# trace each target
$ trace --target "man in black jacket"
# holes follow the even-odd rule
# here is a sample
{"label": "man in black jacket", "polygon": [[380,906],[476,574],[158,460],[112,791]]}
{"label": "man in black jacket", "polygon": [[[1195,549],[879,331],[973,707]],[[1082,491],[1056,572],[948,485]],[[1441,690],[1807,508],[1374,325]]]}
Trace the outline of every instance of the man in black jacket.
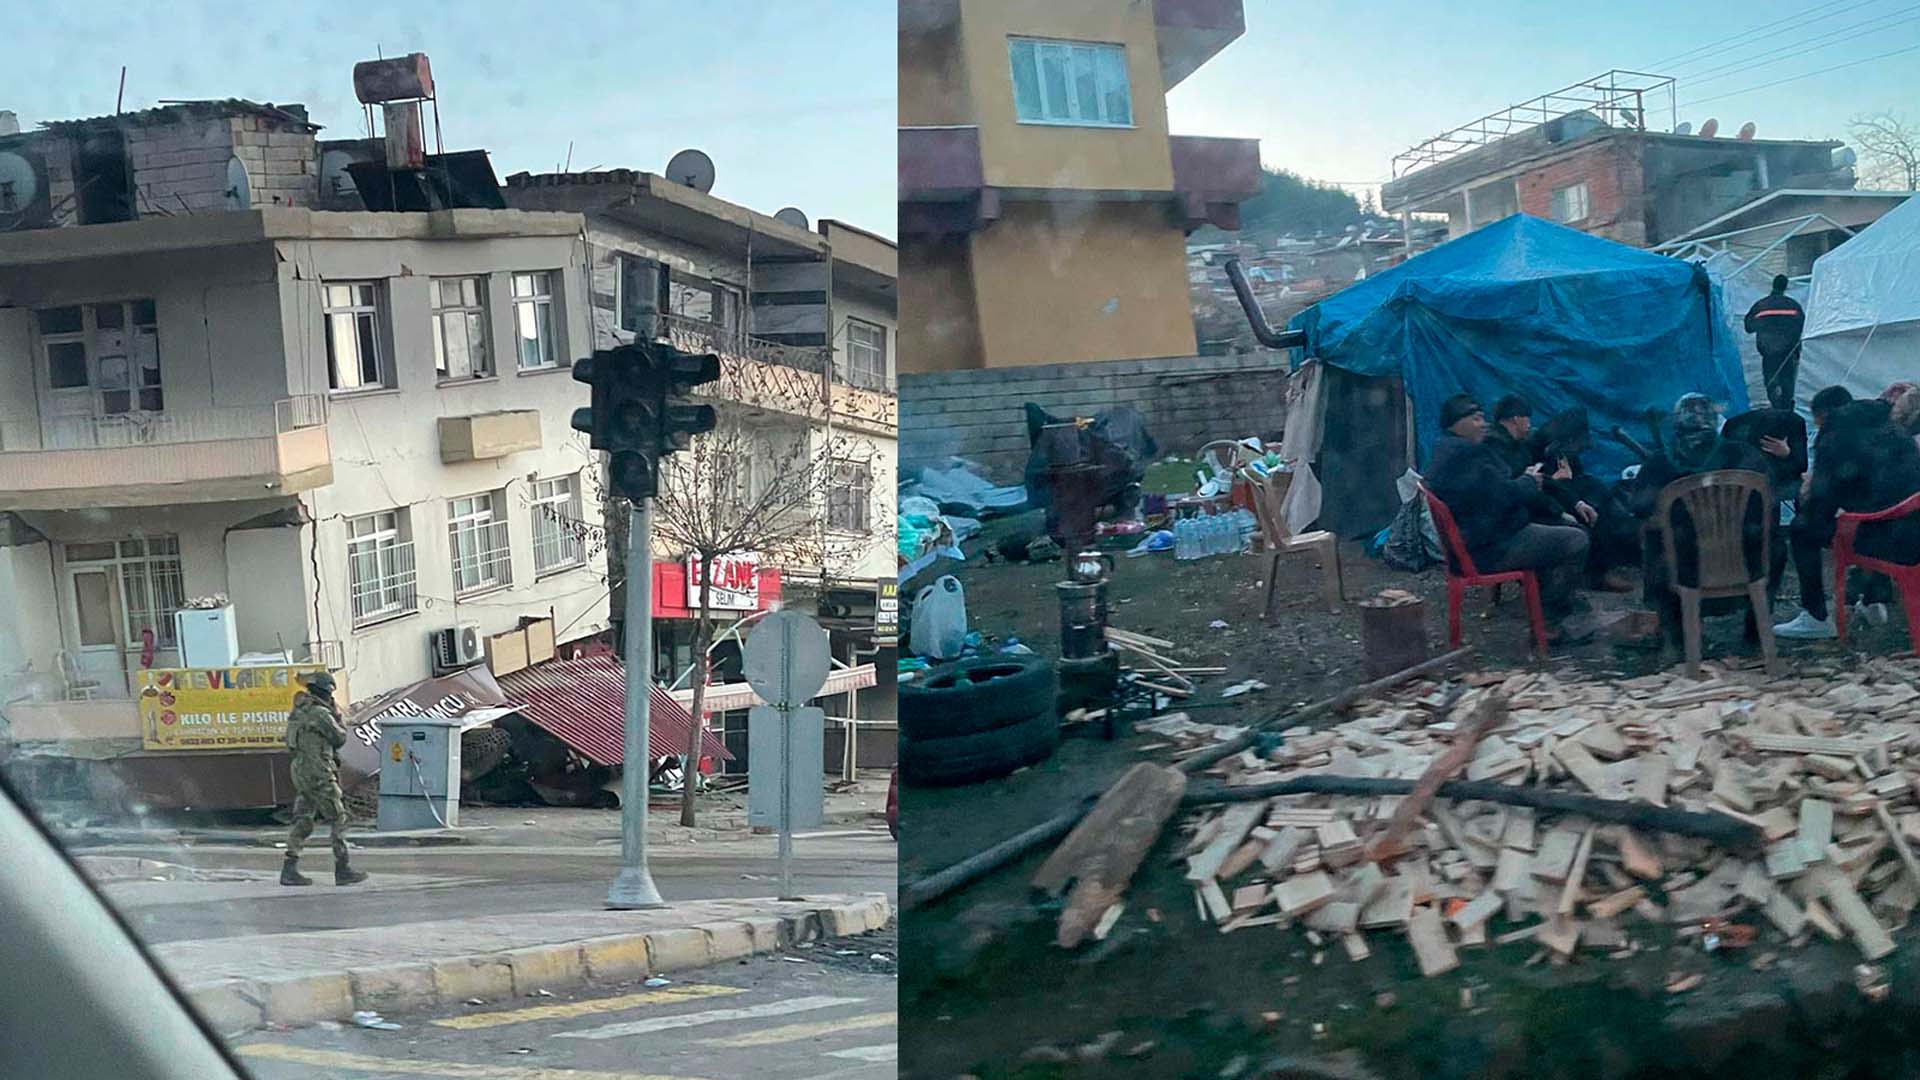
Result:
{"label": "man in black jacket", "polygon": [[[1813,464],[1791,530],[1792,552],[1804,608],[1793,620],[1775,627],[1777,636],[1815,640],[1836,637],[1836,628],[1828,607],[1822,552],[1832,543],[1840,511],[1871,512],[1892,506],[1920,491],[1920,451],[1913,439],[1891,423],[1888,402],[1852,400],[1843,389],[1836,387],[1824,390],[1813,399],[1816,424],[1819,430],[1812,452]],[[1901,563],[1920,562],[1920,517],[1910,517],[1862,526],[1854,544],[1860,553]]]}
{"label": "man in black jacket", "polygon": [[[1516,477],[1511,475],[1504,460],[1486,440],[1488,426],[1482,407],[1468,395],[1457,394],[1442,403],[1440,421],[1445,432],[1435,444],[1426,475],[1427,486],[1449,508],[1475,566],[1484,571],[1531,569],[1540,574],[1545,613],[1556,624],[1570,613],[1573,589],[1583,568],[1589,539],[1581,528],[1533,523],[1529,507],[1541,491],[1543,467],[1533,464]],[[1558,625],[1550,629],[1549,640],[1566,639]]]}
{"label": "man in black jacket", "polygon": [[[1486,429],[1485,442],[1507,467],[1509,477],[1521,477],[1530,467],[1540,463],[1533,436],[1530,402],[1516,394],[1508,394],[1495,403],[1491,426]],[[1574,524],[1553,498],[1548,485],[1543,482],[1528,502],[1530,519],[1537,523],[1553,525]]]}
{"label": "man in black jacket", "polygon": [[1772,283],[1772,291],[1752,305],[1744,320],[1746,331],[1755,335],[1756,347],[1762,358],[1762,372],[1769,401],[1775,409],[1792,409],[1802,331],[1805,319],[1804,310],[1798,302],[1786,294],[1789,281],[1785,275],[1776,275]]}

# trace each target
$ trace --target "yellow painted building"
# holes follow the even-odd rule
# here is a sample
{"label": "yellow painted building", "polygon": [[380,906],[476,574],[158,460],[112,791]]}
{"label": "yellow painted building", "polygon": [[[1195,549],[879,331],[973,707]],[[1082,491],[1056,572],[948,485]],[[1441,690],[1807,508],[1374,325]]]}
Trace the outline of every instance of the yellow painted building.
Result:
{"label": "yellow painted building", "polygon": [[899,31],[900,290],[904,310],[898,364],[902,373],[1189,355],[1195,352],[1184,252],[1185,233],[1203,224],[1238,227],[1238,204],[1260,189],[1257,140],[1170,136],[1164,94],[1245,31],[1241,0],[901,0]]}

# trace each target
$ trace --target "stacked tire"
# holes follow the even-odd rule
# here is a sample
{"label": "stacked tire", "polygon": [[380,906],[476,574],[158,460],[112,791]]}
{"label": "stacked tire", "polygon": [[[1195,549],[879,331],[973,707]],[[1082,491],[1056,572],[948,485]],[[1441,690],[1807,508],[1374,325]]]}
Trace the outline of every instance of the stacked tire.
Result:
{"label": "stacked tire", "polygon": [[914,786],[960,785],[995,778],[1046,759],[1058,745],[1057,680],[1052,662],[1039,656],[1004,655],[968,659],[931,668],[918,679],[901,685],[898,692],[901,778]]}

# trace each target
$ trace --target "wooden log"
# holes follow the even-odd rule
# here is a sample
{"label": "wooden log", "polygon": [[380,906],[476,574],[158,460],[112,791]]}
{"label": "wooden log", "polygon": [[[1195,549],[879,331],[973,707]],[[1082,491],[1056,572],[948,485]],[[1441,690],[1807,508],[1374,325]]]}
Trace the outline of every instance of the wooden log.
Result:
{"label": "wooden log", "polygon": [[[1763,846],[1763,832],[1753,824],[1716,812],[1697,812],[1600,798],[1563,791],[1494,782],[1449,781],[1441,784],[1436,797],[1457,801],[1480,801],[1574,814],[1596,821],[1706,839],[1737,854],[1759,853]],[[1184,801],[1189,807],[1267,799],[1283,795],[1322,794],[1374,796],[1411,794],[1416,781],[1381,778],[1309,775],[1264,783],[1234,786],[1209,784],[1189,789]]]}
{"label": "wooden log", "polygon": [[1363,667],[1369,678],[1379,678],[1426,661],[1430,655],[1425,619],[1424,601],[1388,603],[1373,597],[1359,602]]}
{"label": "wooden log", "polygon": [[1499,694],[1490,693],[1482,697],[1467,721],[1459,738],[1431,764],[1397,807],[1385,829],[1375,835],[1366,850],[1367,857],[1376,862],[1397,857],[1405,853],[1404,839],[1414,823],[1428,808],[1442,784],[1463,768],[1471,758],[1479,740],[1505,720],[1507,713],[1507,700]]}
{"label": "wooden log", "polygon": [[1072,882],[1074,888],[1059,918],[1056,942],[1065,948],[1074,948],[1093,930],[1105,912],[1119,900],[1187,788],[1187,776],[1174,770],[1142,762],[1131,769],[1099,801],[1078,828],[1074,829],[1035,874],[1033,885],[1055,897]]}

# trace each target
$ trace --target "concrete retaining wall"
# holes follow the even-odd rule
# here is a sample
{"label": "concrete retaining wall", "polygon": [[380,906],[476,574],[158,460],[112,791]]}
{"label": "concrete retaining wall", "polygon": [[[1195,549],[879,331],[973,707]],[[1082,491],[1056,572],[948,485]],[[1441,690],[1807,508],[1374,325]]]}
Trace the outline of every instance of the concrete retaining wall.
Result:
{"label": "concrete retaining wall", "polygon": [[1107,407],[1126,405],[1140,411],[1164,454],[1190,454],[1212,438],[1279,435],[1285,417],[1286,353],[1259,351],[1240,355],[1076,363],[984,370],[900,375],[901,434],[899,451],[903,478],[949,455],[978,460],[999,482],[1018,482],[1029,448],[1022,405],[1030,401],[1056,415],[1091,415]]}

